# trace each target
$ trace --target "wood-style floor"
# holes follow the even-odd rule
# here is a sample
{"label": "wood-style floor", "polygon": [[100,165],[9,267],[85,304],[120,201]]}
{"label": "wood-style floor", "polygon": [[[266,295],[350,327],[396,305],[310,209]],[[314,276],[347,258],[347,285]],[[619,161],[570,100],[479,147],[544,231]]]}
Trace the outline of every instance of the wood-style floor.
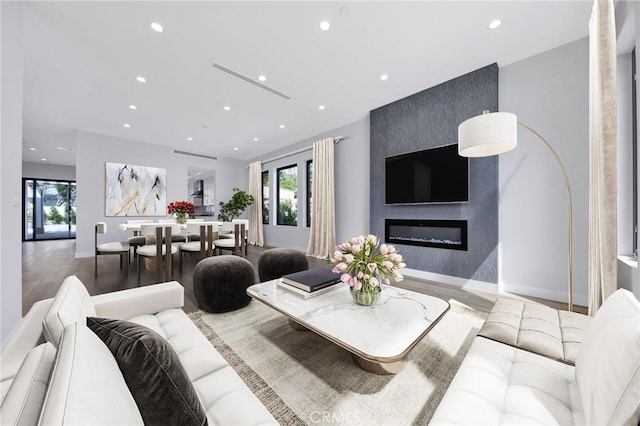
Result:
{"label": "wood-style floor", "polygon": [[[94,257],[75,259],[75,240],[23,241],[22,250],[23,303],[22,308],[24,315],[36,301],[54,297],[60,284],[68,275],[76,275],[84,284],[91,295],[101,294],[155,283],[155,272],[143,270],[139,284],[137,280],[136,262],[133,258],[128,267],[128,275],[125,269],[119,270],[119,256],[98,256],[98,277],[94,278]],[[431,282],[406,278],[401,282],[394,285],[410,290],[432,295],[446,300],[454,299],[474,309],[490,312],[497,296],[494,294]],[[178,272],[177,257],[174,263],[173,279],[181,283],[185,289],[185,301],[184,310],[188,313],[198,309],[193,291],[192,280],[193,270],[198,261],[197,257],[186,256],[182,273]],[[268,248],[249,246],[247,258],[254,266],[258,280],[257,267],[259,255]],[[513,295],[507,295],[539,302],[558,309],[565,309],[566,305],[560,303]],[[329,266],[325,260],[308,257],[310,267]],[[585,309],[575,309],[584,313]]]}

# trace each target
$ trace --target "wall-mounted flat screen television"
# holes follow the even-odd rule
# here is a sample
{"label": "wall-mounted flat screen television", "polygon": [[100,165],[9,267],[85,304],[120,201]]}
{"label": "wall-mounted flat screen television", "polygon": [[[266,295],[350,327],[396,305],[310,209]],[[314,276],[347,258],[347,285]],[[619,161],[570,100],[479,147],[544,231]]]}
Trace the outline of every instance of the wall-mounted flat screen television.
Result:
{"label": "wall-mounted flat screen television", "polygon": [[469,158],[459,156],[457,144],[453,144],[385,158],[385,204],[457,203],[469,202]]}

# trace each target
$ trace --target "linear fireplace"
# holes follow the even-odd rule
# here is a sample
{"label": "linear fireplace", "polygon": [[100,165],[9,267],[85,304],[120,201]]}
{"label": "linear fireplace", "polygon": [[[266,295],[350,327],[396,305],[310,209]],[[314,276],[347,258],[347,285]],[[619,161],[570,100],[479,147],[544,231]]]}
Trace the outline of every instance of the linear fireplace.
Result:
{"label": "linear fireplace", "polygon": [[385,219],[385,242],[389,243],[440,248],[467,251],[467,221],[461,220],[415,220],[393,219]]}

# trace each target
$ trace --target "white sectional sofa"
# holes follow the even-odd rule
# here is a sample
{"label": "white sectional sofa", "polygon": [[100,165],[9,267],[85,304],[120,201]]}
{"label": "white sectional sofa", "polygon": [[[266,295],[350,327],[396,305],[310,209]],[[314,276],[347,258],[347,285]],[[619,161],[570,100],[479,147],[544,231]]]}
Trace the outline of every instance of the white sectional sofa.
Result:
{"label": "white sectional sofa", "polygon": [[33,306],[0,354],[0,388],[2,392],[2,404],[0,408],[0,424],[88,425],[143,424],[143,417],[110,349],[87,325],[87,317],[112,318],[146,326],[158,333],[172,347],[197,394],[197,398],[206,417],[200,420],[198,424],[223,425],[274,425],[278,423],[181,309],[183,302],[183,287],[175,281],[90,297],[83,285],[76,277],[69,277],[62,284],[55,298],[38,302]]}
{"label": "white sectional sofa", "polygon": [[530,425],[638,425],[640,420],[640,302],[627,290],[618,290],[608,298],[587,326],[582,342],[579,347],[575,366],[492,340],[477,336],[430,422],[435,425],[525,424]]}

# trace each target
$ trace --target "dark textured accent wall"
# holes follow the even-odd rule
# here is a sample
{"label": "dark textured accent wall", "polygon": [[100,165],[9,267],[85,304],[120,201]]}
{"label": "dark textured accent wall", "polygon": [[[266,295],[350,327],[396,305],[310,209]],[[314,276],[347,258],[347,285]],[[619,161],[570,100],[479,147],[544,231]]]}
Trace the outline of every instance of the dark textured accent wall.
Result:
{"label": "dark textured accent wall", "polygon": [[488,282],[498,283],[498,157],[470,158],[470,202],[453,204],[385,205],[385,158],[391,156],[457,142],[457,127],[461,122],[486,110],[498,111],[498,66],[493,64],[374,110],[370,112],[370,225],[372,233],[384,236],[384,219],[447,219],[468,221],[468,251],[396,245],[409,268]]}

